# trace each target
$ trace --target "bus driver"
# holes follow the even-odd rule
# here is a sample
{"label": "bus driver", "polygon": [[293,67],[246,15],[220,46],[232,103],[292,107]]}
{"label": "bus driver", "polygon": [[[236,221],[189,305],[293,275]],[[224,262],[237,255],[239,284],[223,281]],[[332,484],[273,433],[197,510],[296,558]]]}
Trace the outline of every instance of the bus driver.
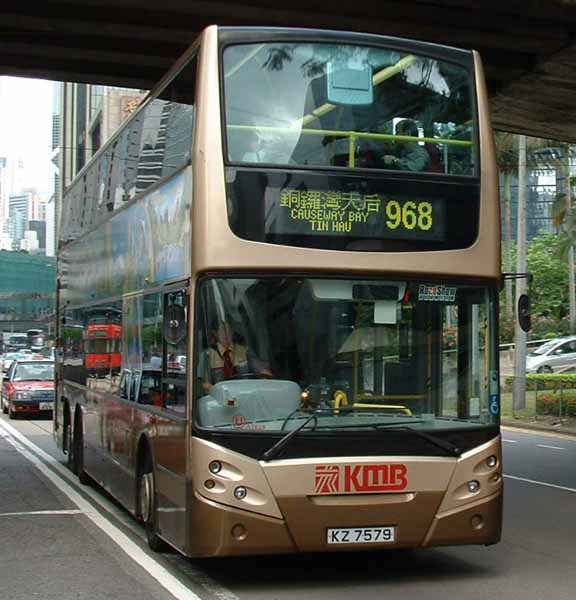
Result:
{"label": "bus driver", "polygon": [[274,377],[266,364],[257,358],[238,339],[229,323],[225,321],[220,321],[212,343],[202,356],[199,365],[199,375],[202,380],[203,390],[208,394],[213,386],[223,380],[253,376],[262,377]]}

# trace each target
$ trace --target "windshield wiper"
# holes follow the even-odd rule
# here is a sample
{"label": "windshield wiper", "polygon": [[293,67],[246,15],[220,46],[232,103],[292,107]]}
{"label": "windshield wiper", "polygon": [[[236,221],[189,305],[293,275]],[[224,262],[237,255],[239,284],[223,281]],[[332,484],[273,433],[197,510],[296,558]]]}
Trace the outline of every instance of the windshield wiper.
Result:
{"label": "windshield wiper", "polygon": [[286,434],[263,454],[262,459],[268,461],[272,459],[279,454],[282,449],[303,429],[312,421],[315,421],[315,427],[317,424],[318,419],[316,414],[312,414],[307,418],[293,430]]}
{"label": "windshield wiper", "polygon": [[394,428],[400,430],[406,430],[423,439],[435,446],[443,450],[452,456],[460,457],[463,451],[457,446],[448,441],[427,432],[418,430],[406,425],[404,425],[393,427],[397,424],[389,423],[384,424],[375,424],[374,428],[387,427]]}

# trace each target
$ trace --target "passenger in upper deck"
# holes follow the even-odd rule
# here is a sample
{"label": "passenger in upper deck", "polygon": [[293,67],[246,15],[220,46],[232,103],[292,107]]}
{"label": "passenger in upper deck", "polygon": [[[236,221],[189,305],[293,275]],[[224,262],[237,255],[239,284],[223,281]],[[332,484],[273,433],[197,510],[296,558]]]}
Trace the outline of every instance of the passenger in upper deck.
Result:
{"label": "passenger in upper deck", "polygon": [[255,132],[250,132],[248,138],[248,144],[247,151],[243,154],[242,158],[242,162],[251,163],[258,163],[262,162],[261,150],[261,145],[260,140],[258,136]]}
{"label": "passenger in upper deck", "polygon": [[[431,160],[430,156],[426,148],[415,141],[410,141],[396,140],[394,146],[395,154],[386,154],[382,157],[385,167],[395,169],[409,171],[423,171],[427,170]],[[416,123],[409,119],[405,119],[397,123],[395,133],[398,136],[409,136],[414,138],[418,138],[418,129]]]}

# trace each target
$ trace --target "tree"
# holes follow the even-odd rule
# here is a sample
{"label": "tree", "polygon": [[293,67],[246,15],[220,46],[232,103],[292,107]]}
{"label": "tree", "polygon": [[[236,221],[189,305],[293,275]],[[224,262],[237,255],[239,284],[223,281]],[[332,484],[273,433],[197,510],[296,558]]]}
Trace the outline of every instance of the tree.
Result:
{"label": "tree", "polygon": [[555,146],[546,148],[535,153],[539,158],[540,162],[546,162],[555,170],[557,183],[560,179],[559,174],[563,174],[564,188],[562,192],[557,193],[553,211],[555,223],[558,228],[563,227],[566,234],[558,250],[557,257],[568,261],[568,293],[570,325],[570,332],[574,335],[576,328],[576,286],[574,270],[574,240],[576,236],[576,226],[572,209],[573,201],[571,170],[571,160],[574,153],[571,144],[556,144]]}
{"label": "tree", "polygon": [[[511,208],[512,204],[511,191],[511,185],[512,177],[518,173],[519,161],[518,149],[519,145],[518,135],[507,132],[495,132],[495,141],[498,166],[503,179],[503,190],[502,205],[504,218],[503,237],[503,267],[505,272],[513,272],[513,239],[511,221]],[[526,138],[527,165],[532,169],[544,169],[551,168],[555,170],[555,166],[550,166],[550,158],[548,153],[540,154],[554,142],[537,138]],[[514,283],[509,278],[505,283],[506,318],[511,324],[514,320],[513,293],[512,287]]]}
{"label": "tree", "polygon": [[533,238],[528,246],[527,253],[527,270],[533,277],[530,292],[532,311],[535,317],[546,317],[558,320],[565,318],[568,313],[568,266],[566,262],[558,260],[559,249],[564,245],[565,235],[559,236],[553,233],[546,233]]}
{"label": "tree", "polygon": [[[517,227],[517,264],[516,271],[518,275],[526,272],[526,193],[527,149],[526,136],[520,135],[518,139],[518,204]],[[526,405],[525,372],[526,366],[526,332],[520,328],[518,319],[516,319],[515,328],[514,379],[513,394],[513,404],[515,409],[523,409]],[[516,282],[516,307],[521,296],[526,292],[526,279],[521,277]]]}
{"label": "tree", "polygon": [[[495,132],[495,138],[496,150],[499,169],[502,174],[504,183],[503,207],[504,217],[503,254],[504,272],[512,272],[512,241],[511,218],[511,193],[510,184],[512,175],[516,173],[518,165],[517,146],[516,135],[505,132]],[[506,295],[506,318],[511,322],[514,318],[512,286],[512,280],[507,279],[505,283]]]}

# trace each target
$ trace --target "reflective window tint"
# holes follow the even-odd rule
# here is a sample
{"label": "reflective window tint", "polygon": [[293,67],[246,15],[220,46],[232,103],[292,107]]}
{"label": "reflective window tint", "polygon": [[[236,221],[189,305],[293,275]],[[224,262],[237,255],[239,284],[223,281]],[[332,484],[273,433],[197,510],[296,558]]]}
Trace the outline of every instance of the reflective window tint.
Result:
{"label": "reflective window tint", "polygon": [[313,430],[372,430],[375,426],[413,423],[419,429],[454,429],[498,423],[499,406],[494,291],[484,287],[403,280],[342,280],[268,277],[259,279],[211,279],[203,282],[200,292],[198,347],[196,371],[196,420],[203,427],[227,430],[288,431],[310,416],[310,410],[319,411]]}
{"label": "reflective window tint", "polygon": [[61,238],[64,242],[74,239],[105,219],[114,211],[161,179],[175,173],[190,161],[194,118],[194,107],[196,59],[193,59],[161,93],[161,97],[147,102],[116,136],[97,159],[87,169],[81,177],[73,182],[66,194],[62,211]]}
{"label": "reflective window tint", "polygon": [[163,389],[165,407],[174,412],[185,415],[186,409],[187,358],[188,352],[188,337],[187,333],[188,323],[188,294],[183,290],[165,294],[164,332],[165,354],[166,358],[165,369],[166,374]]}
{"label": "reflective window tint", "polygon": [[340,44],[264,43],[230,46],[225,49],[223,64],[228,160],[235,163],[314,167],[338,167],[432,172],[459,175],[472,175],[476,172],[473,133],[474,124],[471,75],[462,65],[385,48]]}
{"label": "reflective window tint", "polygon": [[163,319],[162,296],[159,292],[143,296],[142,343],[142,372],[140,384],[140,403],[162,407],[161,379],[162,375],[162,325]]}
{"label": "reflective window tint", "polygon": [[62,374],[65,379],[82,385],[86,385],[87,370],[85,366],[84,341],[84,335],[85,326],[82,312],[78,309],[69,309],[64,312],[60,328],[60,332],[62,347]]}

